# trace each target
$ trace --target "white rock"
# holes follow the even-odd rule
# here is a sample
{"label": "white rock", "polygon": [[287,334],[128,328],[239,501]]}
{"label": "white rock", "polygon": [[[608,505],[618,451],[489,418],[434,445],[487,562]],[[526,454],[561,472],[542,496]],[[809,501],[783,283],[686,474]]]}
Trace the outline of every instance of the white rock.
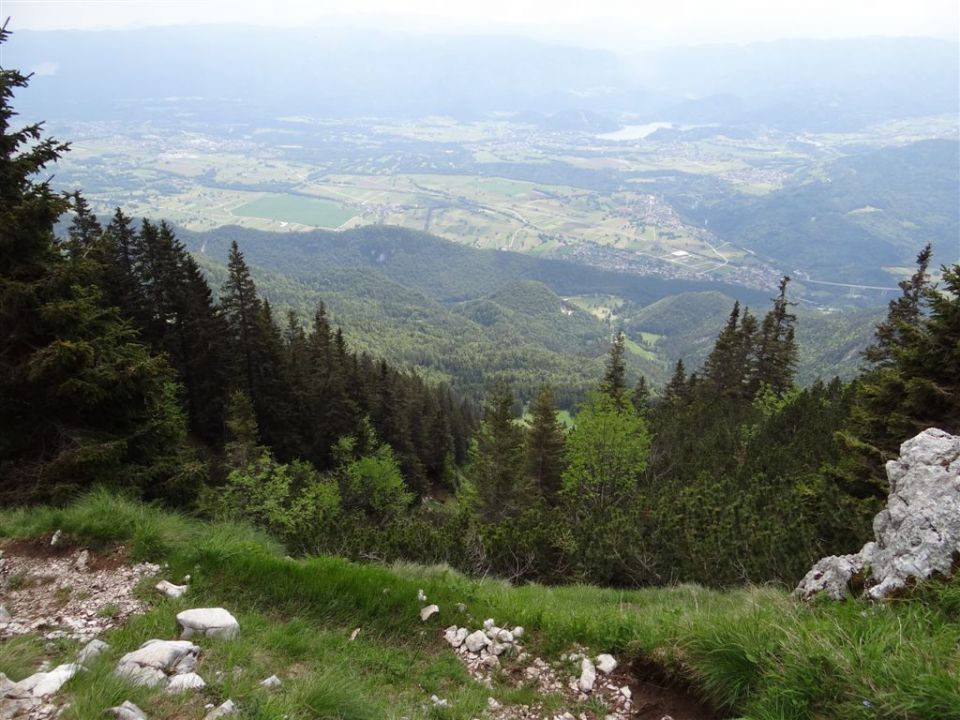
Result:
{"label": "white rock", "polygon": [[156,590],[169,597],[178,598],[185,594],[188,588],[188,585],[176,585],[166,580],[162,580],[154,586]]}
{"label": "white rock", "polygon": [[489,651],[494,654],[498,656],[506,652],[509,647],[508,645],[497,642],[493,642],[489,647]]}
{"label": "white rock", "polygon": [[351,633],[349,637],[349,641],[351,642],[355,641],[360,632],[361,632],[361,627],[360,629],[359,627],[354,629]]}
{"label": "white rock", "polygon": [[585,693],[592,692],[596,679],[596,670],[592,662],[586,658],[581,659],[581,674],[577,684],[580,690]]}
{"label": "white rock", "polygon": [[126,654],[119,659],[116,674],[141,685],[156,686],[167,684],[167,675],[178,671],[183,672],[191,672],[201,648],[187,641],[150,640],[143,644],[139,649]]}
{"label": "white rock", "polygon": [[619,689],[619,693],[629,701],[632,697],[632,692],[629,686],[624,686]]}
{"label": "white rock", "polygon": [[611,654],[601,654],[596,657],[596,668],[606,675],[608,675],[616,669],[618,665],[617,661]]}
{"label": "white rock", "polygon": [[50,671],[36,673],[15,684],[15,689],[23,691],[29,691],[34,698],[43,698],[57,693],[63,685],[76,675],[83,667],[77,663],[71,663],[58,666]]}
{"label": "white rock", "polygon": [[204,688],[206,685],[205,681],[195,673],[191,672],[189,673],[174,675],[170,680],[167,689],[167,693],[179,693],[191,690],[200,689]]}
{"label": "white rock", "polygon": [[74,563],[74,567],[77,571],[82,572],[86,572],[88,566],[89,558],[89,554],[88,550],[84,549],[79,554],[77,558]]}
{"label": "white rock", "polygon": [[282,683],[281,679],[277,675],[271,675],[271,676],[261,681],[260,684],[262,687],[269,688],[273,688],[280,687]]}
{"label": "white rock", "polygon": [[417,598],[418,602],[422,603],[427,601],[427,597],[422,589],[418,589]]}
{"label": "white rock", "polygon": [[421,609],[420,614],[421,620],[425,622],[431,618],[431,617],[439,612],[439,607],[434,604],[425,607]]}
{"label": "white rock", "polygon": [[500,667],[500,663],[499,659],[496,655],[492,654],[488,654],[481,658],[481,665],[489,669],[496,669]]}
{"label": "white rock", "polygon": [[514,636],[512,632],[505,629],[501,629],[497,634],[496,638],[499,642],[509,644],[514,641]]}
{"label": "white rock", "polygon": [[493,618],[489,618],[485,620],[484,619],[483,626],[485,630],[486,630],[491,628],[495,626],[495,622]]}
{"label": "white rock", "polygon": [[182,629],[181,638],[186,639],[196,635],[204,635],[229,639],[236,637],[239,633],[239,625],[235,618],[226,610],[222,608],[198,608],[184,611],[177,614],[176,618]]}
{"label": "white rock", "polygon": [[431,700],[432,704],[436,707],[447,707],[449,704],[447,700],[439,698],[436,694],[431,695]]}
{"label": "white rock", "polygon": [[525,631],[523,627],[519,626],[513,628],[512,633],[515,639],[519,639],[519,638],[523,637]]}
{"label": "white rock", "polygon": [[488,697],[487,705],[490,710],[497,710],[501,708],[501,703],[496,700],[496,699],[492,697]]}
{"label": "white rock", "polygon": [[898,460],[888,462],[886,468],[890,489],[887,505],[873,520],[875,541],[867,543],[860,552],[853,555],[827,557],[819,561],[797,586],[796,593],[805,598],[824,591],[834,599],[843,599],[854,576],[869,574],[864,580],[867,597],[879,599],[938,573],[947,577],[951,572],[955,555],[960,552],[960,438],[931,427],[902,444]]}
{"label": "white rock", "polygon": [[85,665],[99,657],[102,653],[110,648],[108,644],[98,639],[93,639],[83,647],[78,654],[77,661],[80,665]]}
{"label": "white rock", "polygon": [[205,716],[204,720],[218,720],[223,717],[231,714],[236,711],[236,706],[232,699],[227,699],[224,703],[212,710]]}
{"label": "white rock", "polygon": [[488,645],[490,641],[484,632],[480,630],[478,630],[465,637],[464,644],[469,651],[473,653],[477,653]]}
{"label": "white rock", "polygon": [[62,535],[62,531],[60,529],[56,530],[51,539],[50,544],[52,546],[56,546],[59,541]]}
{"label": "white rock", "polygon": [[119,706],[108,708],[106,712],[113,715],[118,720],[147,720],[146,714],[137,706],[129,701],[125,701]]}
{"label": "white rock", "polygon": [[469,633],[468,629],[464,627],[460,628],[454,625],[446,629],[444,633],[444,638],[452,647],[457,648],[463,645]]}

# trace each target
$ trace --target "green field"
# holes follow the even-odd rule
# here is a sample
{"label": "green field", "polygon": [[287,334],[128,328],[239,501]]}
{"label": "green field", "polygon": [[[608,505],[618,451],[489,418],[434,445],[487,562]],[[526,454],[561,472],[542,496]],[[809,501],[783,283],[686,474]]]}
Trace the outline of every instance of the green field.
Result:
{"label": "green field", "polygon": [[260,218],[323,228],[337,228],[356,214],[353,210],[329,201],[292,195],[266,195],[232,210],[233,214],[239,216]]}

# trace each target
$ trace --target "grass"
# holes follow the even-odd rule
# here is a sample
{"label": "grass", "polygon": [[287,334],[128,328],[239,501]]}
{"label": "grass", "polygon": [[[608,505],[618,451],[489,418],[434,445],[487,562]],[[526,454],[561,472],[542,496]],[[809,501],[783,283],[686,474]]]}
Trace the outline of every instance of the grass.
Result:
{"label": "grass", "polygon": [[[175,612],[191,605],[221,604],[236,614],[242,626],[241,640],[229,643],[205,640],[200,673],[210,684],[203,702],[241,701],[251,717],[466,718],[480,716],[489,695],[507,703],[523,700],[523,692],[497,683],[491,691],[473,682],[438,638],[440,628],[455,623],[477,625],[486,617],[528,628],[530,650],[553,658],[576,644],[630,658],[654,662],[733,716],[761,719],[959,718],[960,584],[928,583],[910,598],[885,604],[816,602],[800,603],[779,587],[753,587],[721,592],[690,585],[632,591],[591,587],[511,586],[499,580],[472,580],[446,567],[362,565],[331,557],[290,560],[265,536],[241,526],[206,523],[97,491],[64,509],[0,510],[0,538],[47,535],[59,527],[68,536],[92,545],[123,541],[144,558],[170,563],[170,575],[194,574],[189,596],[165,601],[112,634],[113,654],[74,682],[68,720],[92,718],[123,691],[109,672],[118,655],[153,637],[173,637]],[[22,673],[40,657],[28,638],[20,651],[0,646],[0,672]],[[419,620],[416,594],[420,587],[442,611],[426,625]],[[133,695],[129,697],[163,713],[164,695]],[[276,672],[285,685],[273,693],[259,687],[259,681]],[[432,692],[451,701],[448,709],[431,708],[428,701]],[[352,629],[362,628],[355,642],[348,641]],[[465,615],[455,609],[459,601],[467,605]]]}
{"label": "grass", "polygon": [[291,195],[266,195],[232,210],[234,215],[260,218],[317,227],[333,229],[338,227],[356,215],[355,211],[330,201]]}

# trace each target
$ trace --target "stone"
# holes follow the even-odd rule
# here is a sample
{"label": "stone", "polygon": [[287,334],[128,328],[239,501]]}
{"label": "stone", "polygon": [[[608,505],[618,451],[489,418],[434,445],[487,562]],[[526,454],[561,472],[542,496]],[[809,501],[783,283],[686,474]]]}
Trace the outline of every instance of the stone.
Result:
{"label": "stone", "polygon": [[421,620],[425,622],[430,619],[434,615],[439,613],[439,608],[436,604],[431,604],[421,609],[420,614]]}
{"label": "stone", "polygon": [[11,688],[16,684],[8,678],[4,673],[0,672],[0,698]]}
{"label": "stone", "polygon": [[228,639],[235,638],[239,633],[239,625],[235,618],[226,610],[222,608],[198,608],[184,611],[177,614],[176,618],[182,629],[181,638],[185,640],[195,635],[203,635]]}
{"label": "stone", "polygon": [[629,686],[624,686],[619,688],[619,692],[626,700],[630,700],[632,697],[632,692]]}
{"label": "stone", "polygon": [[485,630],[487,630],[492,628],[495,626],[495,622],[493,618],[489,618],[485,620],[484,619],[483,626]]}
{"label": "stone", "polygon": [[263,680],[259,683],[262,687],[269,688],[276,688],[281,686],[282,682],[280,678],[276,675],[271,675],[271,676]]}
{"label": "stone", "polygon": [[512,632],[506,629],[502,629],[497,633],[496,638],[499,642],[509,644],[514,641],[514,636]]}
{"label": "stone", "polygon": [[206,714],[204,720],[218,720],[223,717],[232,714],[236,711],[236,705],[231,699],[227,699],[226,701]]}
{"label": "stone", "polygon": [[432,704],[436,707],[448,707],[448,700],[439,698],[436,694],[431,695],[431,700]]}
{"label": "stone", "polygon": [[418,589],[417,598],[418,602],[422,603],[427,601],[427,597],[422,589]]}
{"label": "stone", "polygon": [[79,554],[77,558],[74,563],[74,567],[77,571],[82,572],[86,572],[88,566],[89,558],[89,554],[88,550],[84,549]]}
{"label": "stone", "polygon": [[585,693],[589,693],[593,690],[596,679],[596,669],[592,662],[586,658],[581,659],[581,674],[577,684],[580,690]]}
{"label": "stone", "polygon": [[119,720],[147,720],[147,717],[143,710],[130,701],[125,701],[119,706],[108,708],[105,712],[112,715]]}
{"label": "stone", "polygon": [[12,616],[4,605],[0,603],[0,622],[7,622],[11,620]]}
{"label": "stone", "polygon": [[501,708],[501,703],[492,697],[488,697],[487,705],[490,710],[497,710]]}
{"label": "stone", "polygon": [[523,627],[517,626],[512,629],[512,633],[515,639],[519,639],[524,636],[525,631]]}
{"label": "stone", "polygon": [[103,653],[110,648],[109,644],[98,639],[93,639],[83,647],[78,654],[77,661],[80,665],[85,665],[93,661]]}
{"label": "stone", "polygon": [[162,580],[154,586],[156,590],[169,597],[178,598],[185,594],[188,588],[188,585],[176,585],[166,580]]}
{"label": "stone", "polygon": [[167,693],[179,693],[199,689],[206,687],[206,683],[200,676],[193,672],[174,675],[170,680],[167,689]]}
{"label": "stone", "polygon": [[480,630],[478,630],[465,637],[464,644],[471,653],[479,653],[479,651],[487,646],[490,641],[484,632]]}
{"label": "stone", "polygon": [[360,632],[361,632],[361,627],[360,629],[359,627],[354,629],[351,633],[349,637],[349,641],[351,642],[355,641]]}
{"label": "stone", "polygon": [[611,654],[601,654],[596,657],[596,668],[605,675],[609,675],[615,670],[618,665],[617,661]]}
{"label": "stone", "polygon": [[444,633],[444,638],[452,647],[457,648],[463,645],[469,633],[468,629],[464,627],[460,628],[454,625],[446,629]]}
{"label": "stone", "polygon": [[58,666],[47,672],[39,672],[26,678],[15,685],[18,690],[27,691],[35,698],[43,698],[57,693],[63,685],[75,676],[83,667],[75,662]]}
{"label": "stone", "polygon": [[56,530],[51,539],[50,544],[52,546],[56,546],[58,543],[62,535],[62,530]]}
{"label": "stone", "polygon": [[191,672],[200,651],[199,647],[188,641],[149,640],[138,649],[126,654],[119,659],[116,674],[138,684],[150,686],[160,686],[167,683],[167,676],[176,672]]}
{"label": "stone", "polygon": [[886,507],[875,516],[873,524],[875,540],[867,543],[857,554],[823,558],[811,569],[796,588],[796,593],[805,598],[823,592],[835,599],[841,599],[851,590],[854,580],[861,580],[867,598],[879,600],[934,575],[950,576],[955,558],[960,552],[960,438],[935,428],[931,428],[902,443],[899,459],[889,461],[886,466],[890,489]]}

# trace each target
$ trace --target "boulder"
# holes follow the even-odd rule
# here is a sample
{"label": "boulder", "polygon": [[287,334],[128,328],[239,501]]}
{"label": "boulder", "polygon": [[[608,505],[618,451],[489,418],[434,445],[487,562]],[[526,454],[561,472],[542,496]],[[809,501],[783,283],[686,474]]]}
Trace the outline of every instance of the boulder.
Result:
{"label": "boulder", "polygon": [[195,667],[196,659],[200,652],[199,647],[187,641],[150,640],[143,644],[138,650],[125,654],[118,663],[116,674],[138,684],[152,686],[160,686],[167,684],[167,676],[176,673],[189,673]]}
{"label": "boulder", "polygon": [[15,684],[14,688],[20,691],[27,691],[35,698],[47,697],[56,693],[83,668],[77,662],[58,666],[50,671],[36,673]]}
{"label": "boulder", "polygon": [[436,604],[431,604],[421,609],[420,614],[421,620],[425,622],[431,618],[431,617],[439,612],[439,608]]}
{"label": "boulder", "polygon": [[866,588],[865,595],[872,599],[880,599],[934,575],[950,576],[956,556],[960,556],[960,438],[933,427],[901,444],[900,458],[887,463],[886,470],[890,488],[887,505],[873,520],[875,541],[867,543],[857,554],[827,557],[819,561],[802,580],[795,591],[799,596],[808,597],[823,592],[836,599],[842,599],[857,579]]}
{"label": "boulder", "polygon": [[189,673],[177,674],[170,679],[167,689],[167,693],[180,693],[192,690],[202,689],[206,687],[206,683],[200,676],[193,672],[187,672]]}
{"label": "boulder", "polygon": [[130,701],[124,701],[121,705],[106,709],[106,713],[113,715],[118,720],[148,720],[144,711]]}
{"label": "boulder", "polygon": [[239,625],[235,618],[226,610],[222,608],[199,608],[179,612],[176,617],[177,621],[182,628],[181,639],[187,639],[195,635],[203,635],[230,639],[236,637],[239,633]]}

